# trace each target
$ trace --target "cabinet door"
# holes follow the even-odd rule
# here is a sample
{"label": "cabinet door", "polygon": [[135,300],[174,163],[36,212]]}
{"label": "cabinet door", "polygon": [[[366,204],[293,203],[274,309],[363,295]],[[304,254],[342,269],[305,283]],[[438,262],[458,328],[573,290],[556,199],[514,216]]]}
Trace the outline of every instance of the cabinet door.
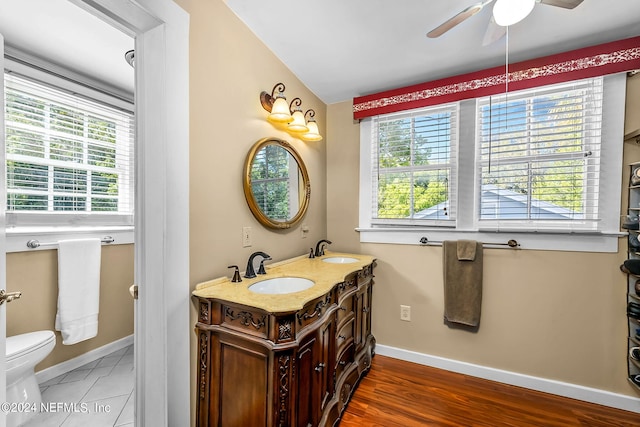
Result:
{"label": "cabinet door", "polygon": [[315,369],[318,363],[318,338],[314,335],[302,342],[298,350],[297,359],[297,385],[296,426],[301,427],[308,427],[316,425],[318,406],[320,405],[314,403],[319,401],[319,390],[317,386],[316,375]]}
{"label": "cabinet door", "polygon": [[359,291],[355,297],[355,331],[354,340],[356,347],[356,351],[360,350],[363,344],[363,341],[365,337],[363,334],[364,314],[363,310],[365,306],[365,292]]}
{"label": "cabinet door", "polygon": [[297,427],[306,427],[317,426],[320,420],[322,412],[333,396],[334,390],[335,348],[335,318],[331,315],[314,334],[302,342],[299,348],[297,358],[298,372],[297,415]]}
{"label": "cabinet door", "polygon": [[320,400],[318,419],[326,406],[333,396],[334,390],[334,375],[336,355],[335,352],[335,343],[336,337],[335,320],[333,316],[326,321],[318,331],[319,347],[319,362],[315,369],[317,374],[317,378],[320,392],[319,396]]}
{"label": "cabinet door", "polygon": [[363,323],[362,328],[363,340],[367,341],[367,337],[371,334],[371,314],[372,292],[372,288],[371,284],[366,286],[364,293],[363,306],[362,311]]}
{"label": "cabinet door", "polygon": [[367,285],[359,289],[356,295],[355,308],[355,315],[356,317],[354,341],[358,352],[361,349],[371,331],[371,285]]}
{"label": "cabinet door", "polygon": [[269,385],[269,354],[259,347],[233,338],[219,337],[214,336],[211,365],[214,372],[213,385],[216,389],[209,403],[211,416],[209,424],[221,427],[268,426]]}

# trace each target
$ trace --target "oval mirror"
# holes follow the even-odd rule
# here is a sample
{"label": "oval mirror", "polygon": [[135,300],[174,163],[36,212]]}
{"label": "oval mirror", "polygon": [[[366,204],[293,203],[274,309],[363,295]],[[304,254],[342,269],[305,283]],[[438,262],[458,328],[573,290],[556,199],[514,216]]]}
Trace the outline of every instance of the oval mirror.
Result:
{"label": "oval mirror", "polygon": [[245,160],[243,185],[245,197],[251,211],[257,220],[263,225],[271,228],[286,229],[297,223],[304,215],[308,207],[310,196],[310,186],[308,174],[304,163],[298,153],[288,142],[275,138],[264,138],[256,143],[249,152]]}

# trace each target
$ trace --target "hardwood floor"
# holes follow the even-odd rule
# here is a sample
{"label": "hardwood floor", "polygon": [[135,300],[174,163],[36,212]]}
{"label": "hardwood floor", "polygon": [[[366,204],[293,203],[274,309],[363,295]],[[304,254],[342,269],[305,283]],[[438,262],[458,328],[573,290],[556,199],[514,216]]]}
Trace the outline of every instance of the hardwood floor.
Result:
{"label": "hardwood floor", "polygon": [[383,356],[377,355],[373,359],[371,371],[360,383],[340,422],[340,427],[412,427],[416,426],[479,427],[530,427],[568,427],[572,426],[607,427],[621,427],[640,426],[640,414],[620,410],[481,379],[424,366]]}

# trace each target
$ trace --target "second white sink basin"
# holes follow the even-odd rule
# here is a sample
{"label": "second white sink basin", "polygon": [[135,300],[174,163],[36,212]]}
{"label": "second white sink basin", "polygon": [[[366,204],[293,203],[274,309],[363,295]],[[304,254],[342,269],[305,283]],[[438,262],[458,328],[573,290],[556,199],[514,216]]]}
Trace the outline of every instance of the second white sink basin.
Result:
{"label": "second white sink basin", "polygon": [[321,260],[324,262],[329,263],[344,264],[353,263],[359,261],[358,259],[350,257],[343,257],[337,256],[335,257],[328,257]]}
{"label": "second white sink basin", "polygon": [[250,291],[261,294],[287,294],[302,291],[310,288],[315,284],[312,280],[296,277],[281,277],[277,278],[267,279],[255,283],[248,288]]}

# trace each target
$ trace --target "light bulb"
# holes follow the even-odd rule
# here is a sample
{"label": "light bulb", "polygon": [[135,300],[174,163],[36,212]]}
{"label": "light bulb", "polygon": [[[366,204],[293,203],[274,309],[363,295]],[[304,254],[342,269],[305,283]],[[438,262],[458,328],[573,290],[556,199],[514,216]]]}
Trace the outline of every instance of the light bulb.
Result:
{"label": "light bulb", "polygon": [[269,121],[277,123],[288,123],[292,121],[292,118],[289,110],[289,106],[284,96],[281,91],[277,96],[272,106],[271,112],[267,118]]}
{"label": "light bulb", "polygon": [[307,122],[307,126],[309,129],[309,131],[301,136],[301,140],[302,139],[306,141],[319,141],[323,139],[323,138],[319,133],[317,123],[313,118],[309,118],[311,119]]}
{"label": "light bulb", "polygon": [[291,132],[308,132],[309,130],[305,122],[304,114],[300,108],[301,107],[297,107],[294,111],[292,115],[293,120],[288,124],[287,130]]}
{"label": "light bulb", "polygon": [[535,0],[497,0],[493,8],[493,16],[497,24],[501,26],[509,26],[519,22],[529,15],[535,6]]}

